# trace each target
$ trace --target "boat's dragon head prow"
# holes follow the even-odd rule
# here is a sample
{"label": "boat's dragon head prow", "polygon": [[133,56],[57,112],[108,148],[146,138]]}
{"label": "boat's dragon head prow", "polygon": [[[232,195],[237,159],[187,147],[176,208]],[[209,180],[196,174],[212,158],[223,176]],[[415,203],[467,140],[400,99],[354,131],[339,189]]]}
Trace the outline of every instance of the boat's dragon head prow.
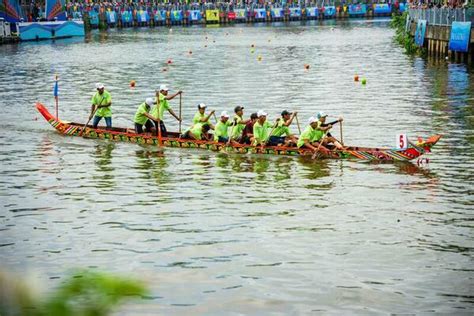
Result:
{"label": "boat's dragon head prow", "polygon": [[441,134],[438,134],[431,136],[425,140],[423,140],[420,136],[417,141],[416,146],[423,148],[426,152],[430,152],[432,147],[437,143],[442,136]]}
{"label": "boat's dragon head prow", "polygon": [[44,105],[38,102],[35,105],[36,108],[46,120],[47,121],[49,122],[52,119],[56,120],[55,119],[55,118],[47,109]]}

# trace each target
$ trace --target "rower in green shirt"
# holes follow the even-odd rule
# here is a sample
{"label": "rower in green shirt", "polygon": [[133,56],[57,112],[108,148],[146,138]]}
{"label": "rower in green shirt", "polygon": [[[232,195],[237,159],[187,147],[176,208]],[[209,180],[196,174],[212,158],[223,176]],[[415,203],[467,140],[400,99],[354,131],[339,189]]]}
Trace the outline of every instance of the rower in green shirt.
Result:
{"label": "rower in green shirt", "polygon": [[[179,121],[182,120],[174,112],[169,105],[168,101],[174,99],[178,95],[182,94],[181,90],[173,95],[169,96],[168,95],[169,88],[165,85],[160,85],[159,90],[156,91],[156,106],[152,110],[150,114],[158,119],[159,123],[159,127],[161,131],[161,136],[166,138],[167,134],[166,126],[163,121],[164,111],[166,110]],[[158,128],[158,122],[155,121],[156,128]]]}
{"label": "rower in green shirt", "polygon": [[93,124],[92,124],[94,128],[97,128],[98,124],[103,117],[105,119],[107,128],[112,128],[112,113],[111,108],[112,101],[110,93],[106,91],[104,85],[101,83],[96,83],[96,88],[97,92],[94,95],[91,100],[92,105],[91,106],[91,111],[89,119],[90,120],[94,114]]}
{"label": "rower in green shirt", "polygon": [[247,123],[250,122],[250,119],[244,120],[243,117],[244,112],[243,114],[244,107],[240,106],[236,106],[234,109],[235,115],[232,123],[234,127],[233,128],[232,134],[231,136],[233,140],[240,143],[242,135],[242,133]]}
{"label": "rower in green shirt", "polygon": [[253,136],[254,140],[253,145],[256,146],[259,144],[263,147],[266,143],[268,141],[270,129],[272,128],[272,125],[268,122],[266,121],[267,113],[262,110],[261,110],[257,112],[258,119],[257,120],[253,126]]}
{"label": "rower in green shirt", "polygon": [[190,139],[201,140],[204,138],[204,139],[208,140],[206,134],[204,134],[203,129],[204,124],[199,122],[194,124],[183,134],[182,138],[186,139]]}
{"label": "rower in green shirt", "polygon": [[269,138],[268,143],[269,146],[274,146],[283,145],[288,146],[293,144],[294,146],[297,142],[297,139],[290,131],[289,127],[297,114],[297,112],[291,113],[285,109],[281,114],[282,117],[277,120],[276,124],[277,124],[275,128]]}
{"label": "rower in green shirt", "polygon": [[151,133],[153,125],[152,121],[156,121],[158,119],[149,114],[150,110],[154,103],[155,103],[153,98],[147,98],[139,107],[136,113],[134,119],[135,127],[135,131],[138,135],[143,133],[143,125],[145,125],[146,131],[147,133]]}
{"label": "rower in green shirt", "polygon": [[314,117],[310,117],[309,122],[308,120],[309,125],[305,129],[298,139],[297,146],[299,148],[305,147],[310,149],[315,153],[320,145],[319,141],[324,137],[324,133],[332,127],[331,125],[324,127],[320,126],[320,121]]}
{"label": "rower in green shirt", "polygon": [[229,120],[229,116],[230,117],[227,111],[223,111],[221,114],[219,122],[216,125],[214,131],[214,141],[216,141],[220,143],[225,143],[227,144],[233,141],[229,138],[228,129],[232,124]]}
{"label": "rower in green shirt", "polygon": [[[327,114],[323,113],[325,112],[320,111],[317,115],[319,132],[318,133],[318,137],[317,141],[319,141],[324,135],[324,131],[327,131],[326,127],[332,128],[333,125],[337,123],[341,123],[343,120],[341,116],[338,120],[337,120],[330,123],[326,123]],[[323,145],[333,143],[337,149],[341,150],[344,149],[344,148],[340,142],[328,132],[327,132],[325,138],[324,136]]]}
{"label": "rower in green shirt", "polygon": [[200,123],[202,123],[203,127],[203,132],[206,133],[211,129],[213,130],[214,129],[214,125],[210,123],[210,117],[214,115],[215,111],[211,111],[208,115],[204,114],[207,107],[204,103],[200,103],[199,105],[198,103],[198,111],[195,115],[193,119],[193,124]]}
{"label": "rower in green shirt", "polygon": [[214,110],[212,111],[207,115],[206,116],[205,111],[207,107],[207,105],[203,103],[199,103],[197,107],[198,107],[198,111],[195,115],[193,119],[193,123],[203,123],[203,125],[209,125],[213,127],[211,123],[209,121],[210,117],[216,112]]}

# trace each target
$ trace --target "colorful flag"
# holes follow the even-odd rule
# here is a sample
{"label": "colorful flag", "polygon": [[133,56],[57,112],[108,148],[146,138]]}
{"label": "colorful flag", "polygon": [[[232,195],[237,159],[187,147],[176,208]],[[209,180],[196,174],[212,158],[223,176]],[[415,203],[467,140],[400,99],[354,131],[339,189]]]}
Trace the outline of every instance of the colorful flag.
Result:
{"label": "colorful flag", "polygon": [[46,14],[46,19],[50,21],[55,19],[56,18],[61,21],[66,21],[65,6],[64,0],[46,0],[46,10],[45,8]]}
{"label": "colorful flag", "polygon": [[57,76],[56,76],[54,88],[53,94],[55,98],[58,98],[58,80]]}
{"label": "colorful flag", "polygon": [[21,11],[18,0],[0,0],[0,17],[4,17],[6,21],[11,22],[16,22],[20,21],[21,17]]}

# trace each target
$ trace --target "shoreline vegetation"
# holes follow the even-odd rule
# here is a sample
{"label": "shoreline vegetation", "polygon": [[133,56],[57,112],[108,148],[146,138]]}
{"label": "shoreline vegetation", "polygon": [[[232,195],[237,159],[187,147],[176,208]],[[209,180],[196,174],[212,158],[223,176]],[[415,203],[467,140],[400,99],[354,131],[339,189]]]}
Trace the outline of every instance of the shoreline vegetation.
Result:
{"label": "shoreline vegetation", "polygon": [[419,47],[415,44],[414,37],[410,35],[410,33],[406,31],[406,23],[408,16],[408,12],[404,12],[402,15],[397,14],[393,14],[391,19],[390,26],[395,29],[396,34],[395,37],[395,41],[403,47],[405,48],[405,53],[409,55],[425,56],[427,51],[423,48]]}
{"label": "shoreline vegetation", "polygon": [[0,315],[5,316],[105,316],[117,311],[117,307],[123,302],[134,298],[147,296],[148,291],[145,285],[140,281],[106,273],[84,270],[77,270],[72,273],[55,289],[49,295],[43,296],[32,290],[31,283],[21,279],[5,271],[0,271]]}

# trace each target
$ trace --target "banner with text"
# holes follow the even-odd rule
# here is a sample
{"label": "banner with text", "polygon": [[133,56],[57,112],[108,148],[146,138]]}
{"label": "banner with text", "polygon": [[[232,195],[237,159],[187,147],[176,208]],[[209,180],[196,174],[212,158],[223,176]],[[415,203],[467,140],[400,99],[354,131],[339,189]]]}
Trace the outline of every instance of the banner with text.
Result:
{"label": "banner with text", "polygon": [[469,52],[469,47],[471,32],[471,22],[453,22],[452,24],[449,45],[449,50],[460,52]]}

